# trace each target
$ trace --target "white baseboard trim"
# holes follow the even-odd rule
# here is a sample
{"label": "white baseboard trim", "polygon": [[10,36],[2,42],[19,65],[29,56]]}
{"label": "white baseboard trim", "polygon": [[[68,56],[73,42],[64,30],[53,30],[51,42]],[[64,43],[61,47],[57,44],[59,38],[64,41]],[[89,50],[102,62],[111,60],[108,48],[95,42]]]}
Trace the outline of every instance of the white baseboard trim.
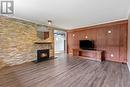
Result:
{"label": "white baseboard trim", "polygon": [[130,73],[130,66],[127,62],[127,65]]}

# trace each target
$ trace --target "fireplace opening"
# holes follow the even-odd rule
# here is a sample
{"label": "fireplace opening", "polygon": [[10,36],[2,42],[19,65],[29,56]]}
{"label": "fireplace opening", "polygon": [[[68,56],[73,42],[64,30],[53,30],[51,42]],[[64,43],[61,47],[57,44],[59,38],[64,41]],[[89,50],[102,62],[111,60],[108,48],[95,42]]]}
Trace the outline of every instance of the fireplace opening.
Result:
{"label": "fireplace opening", "polygon": [[46,61],[44,60],[49,60],[49,49],[44,49],[42,50],[37,50],[37,62]]}

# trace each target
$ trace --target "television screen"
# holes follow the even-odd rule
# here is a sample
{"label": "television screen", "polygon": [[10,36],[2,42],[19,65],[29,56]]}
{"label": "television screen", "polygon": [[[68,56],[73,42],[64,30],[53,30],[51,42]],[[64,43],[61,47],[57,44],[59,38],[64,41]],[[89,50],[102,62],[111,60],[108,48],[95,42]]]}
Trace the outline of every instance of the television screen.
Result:
{"label": "television screen", "polygon": [[90,40],[80,40],[80,48],[83,49],[87,50],[95,48],[94,47],[94,42]]}

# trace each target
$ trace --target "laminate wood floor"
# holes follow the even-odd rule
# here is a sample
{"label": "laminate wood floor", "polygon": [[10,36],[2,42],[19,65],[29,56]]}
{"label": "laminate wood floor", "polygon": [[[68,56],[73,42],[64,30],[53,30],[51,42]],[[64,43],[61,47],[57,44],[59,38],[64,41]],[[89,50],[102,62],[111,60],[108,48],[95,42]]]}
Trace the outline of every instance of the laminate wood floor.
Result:
{"label": "laminate wood floor", "polygon": [[99,62],[88,60],[81,58],[69,56],[64,54],[65,55],[59,55],[57,59],[47,61],[39,63],[36,64],[32,62],[23,64],[21,65],[3,68],[4,69],[0,70],[0,87],[130,87],[130,75],[126,64],[111,62],[106,61],[101,63]]}

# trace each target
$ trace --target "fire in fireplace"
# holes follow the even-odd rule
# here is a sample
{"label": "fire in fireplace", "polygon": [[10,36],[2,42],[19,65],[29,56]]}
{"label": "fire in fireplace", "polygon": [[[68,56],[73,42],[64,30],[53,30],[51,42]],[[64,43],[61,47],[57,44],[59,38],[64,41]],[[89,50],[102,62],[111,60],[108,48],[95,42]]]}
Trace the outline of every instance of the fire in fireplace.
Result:
{"label": "fire in fireplace", "polygon": [[37,50],[37,62],[41,62],[42,61],[50,59],[49,58],[49,49],[45,49],[41,50]]}

